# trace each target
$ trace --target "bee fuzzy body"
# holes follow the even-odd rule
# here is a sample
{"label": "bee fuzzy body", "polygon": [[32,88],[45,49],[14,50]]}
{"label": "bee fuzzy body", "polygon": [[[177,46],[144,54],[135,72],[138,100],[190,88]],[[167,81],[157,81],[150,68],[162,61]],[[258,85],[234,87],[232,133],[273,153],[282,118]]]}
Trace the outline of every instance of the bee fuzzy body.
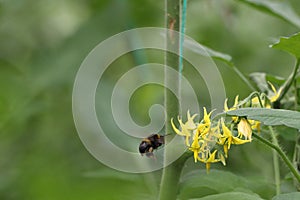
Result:
{"label": "bee fuzzy body", "polygon": [[153,157],[153,151],[159,147],[164,144],[164,136],[162,136],[158,134],[153,134],[148,137],[143,139],[139,146],[139,151],[141,154],[142,155],[146,154],[147,157]]}

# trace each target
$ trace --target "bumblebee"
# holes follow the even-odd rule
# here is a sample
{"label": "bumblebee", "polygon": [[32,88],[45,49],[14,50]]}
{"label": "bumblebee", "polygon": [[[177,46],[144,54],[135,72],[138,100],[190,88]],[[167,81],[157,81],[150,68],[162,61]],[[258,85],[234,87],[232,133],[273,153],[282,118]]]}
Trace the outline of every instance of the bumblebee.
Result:
{"label": "bumblebee", "polygon": [[148,137],[143,139],[139,146],[139,151],[143,157],[144,154],[146,154],[147,157],[153,157],[153,151],[165,143],[164,136],[162,136],[158,134],[153,134]]}

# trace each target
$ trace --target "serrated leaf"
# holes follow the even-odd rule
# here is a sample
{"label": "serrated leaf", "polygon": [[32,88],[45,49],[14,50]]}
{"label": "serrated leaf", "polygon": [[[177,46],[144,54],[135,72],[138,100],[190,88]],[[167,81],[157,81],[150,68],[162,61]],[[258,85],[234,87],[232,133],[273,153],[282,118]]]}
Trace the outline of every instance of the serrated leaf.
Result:
{"label": "serrated leaf", "polygon": [[278,49],[289,52],[289,53],[293,55],[297,58],[300,58],[300,32],[297,33],[289,37],[281,37],[278,43],[271,45],[272,48]]}
{"label": "serrated leaf", "polygon": [[273,200],[299,200],[300,198],[300,192],[292,192],[294,193],[281,194],[276,196],[271,199]]}
{"label": "serrated leaf", "polygon": [[241,2],[245,3],[254,7],[264,12],[271,14],[288,22],[298,27],[300,27],[300,18],[287,1],[277,0],[238,0]]}
{"label": "serrated leaf", "polygon": [[229,193],[224,193],[212,195],[201,198],[195,198],[190,200],[221,200],[219,199],[226,200],[264,200],[257,195],[250,194],[246,193],[238,192],[227,192]]}
{"label": "serrated leaf", "polygon": [[300,112],[288,110],[280,109],[276,109],[256,108],[241,108],[243,109],[234,110],[226,112],[228,115],[243,116],[247,117],[254,120],[260,121],[266,125],[273,126],[279,125],[283,125],[300,130]]}
{"label": "serrated leaf", "polygon": [[203,45],[199,45],[199,43],[197,43],[191,40],[187,39],[184,43],[184,46],[190,50],[198,54],[205,56],[209,56],[215,59],[217,59],[222,61],[231,66],[233,65],[232,61],[232,57],[230,55],[216,51],[207,47]]}

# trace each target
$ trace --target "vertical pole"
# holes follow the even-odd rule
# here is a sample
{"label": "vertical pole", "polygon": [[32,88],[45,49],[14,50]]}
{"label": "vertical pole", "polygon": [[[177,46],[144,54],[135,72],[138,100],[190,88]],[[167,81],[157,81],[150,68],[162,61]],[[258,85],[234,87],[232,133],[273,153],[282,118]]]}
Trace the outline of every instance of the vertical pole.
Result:
{"label": "vertical pole", "polygon": [[[179,71],[179,63],[180,39],[177,34],[173,34],[172,31],[180,32],[180,0],[165,0],[165,6],[166,10],[165,17],[167,30],[166,37],[166,49],[170,51],[165,52],[165,65]],[[180,161],[182,159],[179,159],[166,167],[166,163],[168,163],[168,155],[172,152],[168,152],[166,147],[165,149],[164,154],[164,168],[162,174],[159,197],[160,200],[172,200],[176,199],[178,189],[178,185],[180,176],[184,162]],[[166,134],[173,133],[173,131],[170,122],[171,118],[175,118],[179,114],[180,88],[180,72],[174,77],[169,74],[165,70],[165,102],[164,102],[166,111],[165,132]],[[176,89],[175,93],[179,95],[177,99],[167,88],[167,86],[171,85]],[[168,144],[170,137],[166,137],[165,145],[169,145]],[[171,51],[176,52],[176,54],[169,52]]]}

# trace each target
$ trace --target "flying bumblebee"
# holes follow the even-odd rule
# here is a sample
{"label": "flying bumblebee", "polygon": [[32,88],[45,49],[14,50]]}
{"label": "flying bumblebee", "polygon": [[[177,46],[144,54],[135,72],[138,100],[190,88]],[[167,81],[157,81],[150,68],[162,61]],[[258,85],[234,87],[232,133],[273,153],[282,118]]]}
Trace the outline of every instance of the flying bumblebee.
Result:
{"label": "flying bumblebee", "polygon": [[165,143],[164,136],[157,134],[153,134],[148,137],[143,139],[139,146],[139,151],[141,154],[142,155],[146,154],[147,157],[153,157],[153,151]]}

